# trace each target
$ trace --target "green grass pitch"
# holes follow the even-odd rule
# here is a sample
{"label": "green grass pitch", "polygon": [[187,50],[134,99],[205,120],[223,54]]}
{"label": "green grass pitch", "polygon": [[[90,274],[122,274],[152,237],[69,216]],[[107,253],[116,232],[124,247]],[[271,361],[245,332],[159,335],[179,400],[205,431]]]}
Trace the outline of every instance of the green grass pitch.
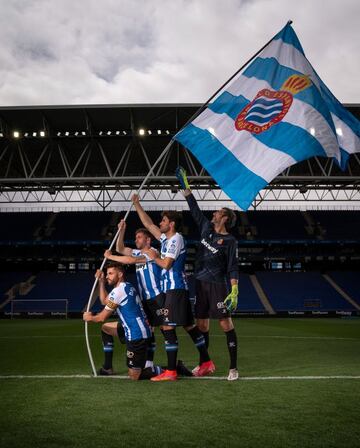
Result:
{"label": "green grass pitch", "polygon": [[[79,320],[0,320],[0,447],[7,447],[177,447],[360,447],[360,319],[235,319],[239,343],[239,368],[242,379],[234,382],[199,379],[182,379],[175,383],[132,382],[116,378],[75,378],[70,375],[91,375],[91,370],[86,351],[83,322]],[[210,353],[217,367],[216,376],[226,376],[228,368],[228,357],[224,337],[215,321],[211,326]],[[197,364],[197,354],[189,338],[181,328],[178,332],[180,346],[179,357],[191,368]],[[99,326],[89,324],[90,339],[96,367],[102,364],[102,350]],[[124,346],[116,344],[114,355],[114,366],[119,375],[126,374]],[[155,361],[164,365],[165,355],[161,334],[157,333],[158,348]],[[53,375],[58,377],[46,378],[35,376]]]}

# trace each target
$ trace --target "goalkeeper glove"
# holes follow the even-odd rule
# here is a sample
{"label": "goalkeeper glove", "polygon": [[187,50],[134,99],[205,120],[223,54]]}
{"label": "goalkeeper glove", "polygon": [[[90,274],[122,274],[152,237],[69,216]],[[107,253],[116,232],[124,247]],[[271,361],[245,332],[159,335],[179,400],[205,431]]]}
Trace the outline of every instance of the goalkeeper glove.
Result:
{"label": "goalkeeper glove", "polygon": [[229,312],[230,312],[234,311],[237,307],[238,299],[238,285],[232,285],[232,289],[229,295],[225,298],[224,303],[225,306]]}
{"label": "goalkeeper glove", "polygon": [[190,191],[190,187],[187,178],[186,172],[184,168],[180,166],[179,165],[176,169],[175,174],[180,183],[182,189],[184,190],[189,189]]}

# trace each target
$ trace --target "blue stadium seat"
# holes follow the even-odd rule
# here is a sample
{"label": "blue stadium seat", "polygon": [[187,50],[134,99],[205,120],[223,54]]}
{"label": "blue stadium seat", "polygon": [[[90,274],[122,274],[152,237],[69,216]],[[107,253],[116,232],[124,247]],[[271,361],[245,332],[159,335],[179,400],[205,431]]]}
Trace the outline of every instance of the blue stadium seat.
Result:
{"label": "blue stadium seat", "polygon": [[247,214],[250,226],[255,226],[257,230],[257,235],[254,235],[256,239],[307,239],[309,237],[305,229],[306,223],[300,211],[248,211]]}
{"label": "blue stadium seat", "polygon": [[255,290],[248,274],[242,274],[242,272],[239,276],[239,287],[238,304],[237,311],[244,312],[264,312],[265,310]]}
{"label": "blue stadium seat", "polygon": [[30,241],[34,239],[34,233],[38,228],[46,223],[46,221],[50,214],[45,212],[24,212],[20,213],[0,213],[0,241],[12,241],[17,240],[26,241]]}
{"label": "blue stadium seat", "polygon": [[266,272],[256,272],[258,279],[273,308],[277,311],[323,311],[354,310],[354,307],[341,296],[323,277],[319,272]]}
{"label": "blue stadium seat", "polygon": [[351,271],[332,271],[327,274],[336,282],[338,286],[339,286],[357,303],[360,305],[360,289],[359,272]]}
{"label": "blue stadium seat", "polygon": [[360,218],[360,211],[351,211],[346,210],[342,211],[309,211],[315,222],[320,224],[325,230],[324,239],[355,239],[359,240]]}

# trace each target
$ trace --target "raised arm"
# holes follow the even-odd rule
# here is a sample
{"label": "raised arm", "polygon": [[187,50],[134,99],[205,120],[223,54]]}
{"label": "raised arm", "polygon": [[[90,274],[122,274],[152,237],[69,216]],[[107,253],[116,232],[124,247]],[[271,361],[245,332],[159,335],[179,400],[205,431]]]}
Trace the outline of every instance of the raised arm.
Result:
{"label": "raised arm", "polygon": [[103,271],[99,269],[98,269],[95,274],[95,276],[98,280],[99,288],[99,297],[101,304],[105,306],[107,301],[107,298],[108,294],[105,288],[105,276]]}
{"label": "raised arm", "polygon": [[110,250],[106,250],[104,254],[104,258],[124,264],[128,264],[128,265],[132,264],[141,263],[146,263],[147,259],[146,261],[145,255],[144,257],[134,257],[129,255],[117,256],[112,254]]}
{"label": "raised arm", "polygon": [[183,189],[183,193],[188,203],[191,214],[200,231],[201,234],[206,231],[211,227],[211,223],[204,215],[201,211],[194,196],[192,194],[187,178],[186,172],[183,168],[179,166],[176,170],[176,176],[178,179],[180,184]]}
{"label": "raised arm", "polygon": [[139,201],[139,196],[135,194],[132,197],[132,201],[141,221],[145,228],[151,232],[154,237],[159,240],[161,236],[161,232],[158,226],[155,225],[150,217],[144,210],[141,205]]}
{"label": "raised arm", "polygon": [[169,270],[172,266],[174,259],[169,257],[161,258],[159,252],[155,251],[152,249],[146,249],[142,251],[147,255],[149,259],[154,261],[158,266],[166,270]]}
{"label": "raised arm", "polygon": [[[124,237],[126,229],[126,222],[123,220],[121,220],[118,225],[119,233],[116,245],[116,250],[117,252],[128,256],[132,254],[132,249],[124,246]],[[130,264],[128,263],[127,263],[125,264]]]}

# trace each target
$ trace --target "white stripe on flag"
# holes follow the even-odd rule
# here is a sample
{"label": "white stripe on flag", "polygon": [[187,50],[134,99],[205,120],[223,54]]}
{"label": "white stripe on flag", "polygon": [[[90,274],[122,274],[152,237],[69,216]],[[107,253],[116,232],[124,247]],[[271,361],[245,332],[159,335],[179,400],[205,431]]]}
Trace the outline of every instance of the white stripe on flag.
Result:
{"label": "white stripe on flag", "polygon": [[270,45],[265,48],[259,55],[260,58],[275,58],[278,62],[280,64],[310,77],[311,80],[320,91],[320,84],[318,78],[313,69],[311,65],[304,55],[294,46],[279,39],[276,40],[272,41]]}
{"label": "white stripe on flag", "polygon": [[226,91],[235,96],[243,95],[247,100],[252,101],[260,90],[267,88],[272,89],[272,87],[265,81],[260,80],[254,77],[249,77],[241,75],[235,79],[234,82],[227,86],[221,93]]}
{"label": "white stripe on flag", "polygon": [[200,116],[193,121],[194,125],[204,130],[208,130],[209,127],[213,128],[215,137],[219,141],[244,165],[250,170],[270,183],[274,176],[274,172],[278,173],[282,172],[285,168],[296,163],[296,160],[283,152],[275,149],[271,149],[256,139],[249,132],[236,132],[234,121],[228,116],[222,113],[221,120],[219,115],[208,109],[206,109]]}
{"label": "white stripe on flag", "polygon": [[[322,95],[318,77],[310,63],[302,53],[295,47],[290,44],[284,42],[280,39],[277,39],[270,44],[260,55],[261,58],[269,58],[274,57],[278,62],[278,63],[291,69],[307,75],[318,89]],[[342,130],[342,135],[338,133],[337,137],[340,147],[350,153],[360,152],[360,141],[348,125],[339,117],[332,112],[331,114],[335,127]],[[331,100],[323,97],[326,103]],[[331,157],[332,155],[327,154]]]}
{"label": "white stripe on flag", "polygon": [[[282,121],[300,127],[309,133],[312,127],[315,131],[315,135],[311,134],[319,143],[323,148],[328,157],[335,157],[340,161],[341,157],[337,138],[333,131],[321,113],[310,105],[294,97],[293,103]],[[251,78],[241,75],[237,86],[231,86],[227,91],[231,94],[236,96],[241,95],[251,101],[253,100],[259,91],[266,88],[272,90],[274,89],[265,81],[255,78]],[[194,125],[196,120],[193,121]]]}
{"label": "white stripe on flag", "polygon": [[315,108],[295,98],[294,97],[293,103],[288,112],[283,119],[282,122],[286,122],[290,124],[298,126],[304,129],[308,132],[313,128],[315,132],[311,134],[319,143],[323,148],[328,157],[336,157],[340,163],[341,157],[338,141],[336,136],[326,120],[324,118]]}
{"label": "white stripe on flag", "polygon": [[341,147],[349,153],[353,153],[360,152],[360,140],[354,133],[348,125],[338,117],[335,114],[331,113],[332,118],[336,129],[337,129],[337,138]]}

